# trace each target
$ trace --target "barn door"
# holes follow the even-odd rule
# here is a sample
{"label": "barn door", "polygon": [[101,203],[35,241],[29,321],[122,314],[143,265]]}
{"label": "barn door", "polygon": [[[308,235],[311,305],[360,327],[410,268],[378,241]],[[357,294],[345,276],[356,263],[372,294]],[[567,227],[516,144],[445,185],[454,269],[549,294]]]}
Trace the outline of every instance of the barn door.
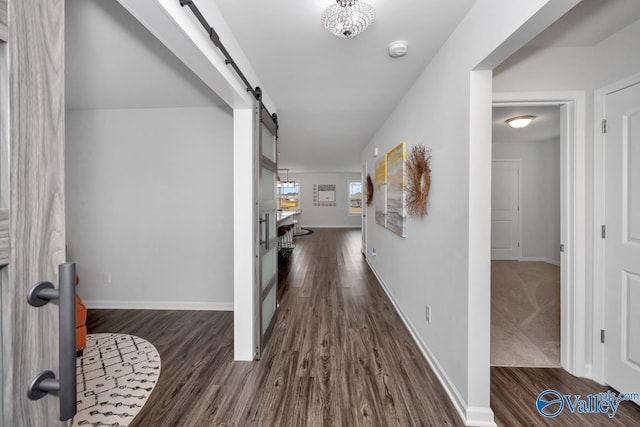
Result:
{"label": "barn door", "polygon": [[266,342],[275,323],[278,305],[277,296],[278,274],[277,268],[278,252],[277,217],[277,123],[268,113],[260,101],[255,101],[255,121],[257,128],[254,133],[254,138],[257,145],[254,150],[257,156],[255,160],[259,170],[256,175],[257,201],[257,209],[255,245],[256,260],[255,293],[256,298],[255,329],[257,347],[256,352],[256,359],[260,359]]}

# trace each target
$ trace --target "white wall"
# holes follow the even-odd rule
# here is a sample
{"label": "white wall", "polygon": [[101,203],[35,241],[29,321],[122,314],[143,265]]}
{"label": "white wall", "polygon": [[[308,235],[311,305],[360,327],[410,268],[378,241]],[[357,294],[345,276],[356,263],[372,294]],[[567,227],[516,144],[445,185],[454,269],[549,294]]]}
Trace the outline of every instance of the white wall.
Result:
{"label": "white wall", "polygon": [[[299,173],[289,173],[288,179],[291,180],[299,181],[301,185],[300,194],[300,204],[302,211],[300,218],[301,226],[306,227],[361,227],[361,215],[348,215],[348,182],[351,180],[361,181],[360,173]],[[336,185],[336,206],[326,207],[313,206],[313,184],[332,184]]]}
{"label": "white wall", "polygon": [[[413,144],[424,144],[432,149],[432,183],[427,216],[423,219],[408,218],[407,238],[402,238],[375,224],[372,206],[367,215],[368,248],[376,247],[377,255],[367,259],[390,294],[397,308],[423,349],[468,425],[491,425],[494,419],[489,406],[489,352],[490,262],[491,72],[471,72],[480,65],[490,69],[526,42],[575,3],[558,1],[513,2],[494,0],[478,0],[474,6],[363,151],[361,162],[374,165],[373,149],[377,147],[382,154],[401,141],[407,141],[409,150]],[[431,306],[431,323],[425,321],[425,304]]]}
{"label": "white wall", "polygon": [[[106,110],[67,110],[66,184],[67,240],[70,260],[76,261],[80,280],[78,291],[89,307],[104,308],[212,309],[231,310],[233,305],[232,118],[230,111],[218,107],[186,108]],[[111,284],[105,284],[105,273],[111,273]]]}
{"label": "white wall", "polygon": [[522,185],[522,238],[521,243],[523,259],[545,260],[560,264],[560,254],[559,250],[560,240],[560,154],[559,139],[546,141],[524,142],[493,142],[493,159],[522,159],[521,177]]}
{"label": "white wall", "polygon": [[[586,138],[586,163],[588,167],[586,175],[586,206],[576,206],[586,212],[586,230],[575,230],[586,235],[585,279],[586,297],[584,308],[586,312],[586,325],[592,325],[594,270],[596,263],[594,257],[596,239],[599,239],[599,224],[595,224],[595,215],[594,198],[597,184],[593,180],[593,166],[598,160],[594,144],[594,120],[600,121],[601,117],[594,118],[594,103],[595,91],[624,78],[640,73],[640,55],[637,55],[637,42],[640,38],[640,20],[632,24],[593,47],[560,47],[543,49],[533,48],[523,49],[503,63],[494,73],[494,93],[527,93],[574,90],[585,91],[587,103]],[[593,362],[593,337],[599,337],[597,327],[593,330],[587,327],[586,333],[585,360],[586,364],[585,375],[592,375],[590,366]]]}
{"label": "white wall", "polygon": [[592,47],[557,47],[544,49],[527,47],[519,51],[498,67],[494,72],[494,92],[528,92],[560,90],[586,90],[591,91],[615,82],[636,73],[640,70],[640,55],[635,55],[637,48],[637,41],[640,37],[640,20]]}

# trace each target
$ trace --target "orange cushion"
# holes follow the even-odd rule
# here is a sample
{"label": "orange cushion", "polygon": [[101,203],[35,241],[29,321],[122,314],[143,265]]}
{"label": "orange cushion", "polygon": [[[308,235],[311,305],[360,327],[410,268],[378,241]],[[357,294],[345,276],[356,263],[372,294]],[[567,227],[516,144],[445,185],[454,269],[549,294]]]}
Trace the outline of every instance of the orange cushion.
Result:
{"label": "orange cushion", "polygon": [[79,296],[76,296],[76,325],[78,326],[83,325],[86,323],[87,311],[86,307]]}
{"label": "orange cushion", "polygon": [[76,349],[79,350],[86,348],[86,343],[87,331],[86,326],[83,325],[76,328]]}
{"label": "orange cushion", "polygon": [[85,325],[87,316],[87,310],[80,297],[76,295],[76,344],[77,350],[84,349],[86,346],[86,340],[87,330]]}

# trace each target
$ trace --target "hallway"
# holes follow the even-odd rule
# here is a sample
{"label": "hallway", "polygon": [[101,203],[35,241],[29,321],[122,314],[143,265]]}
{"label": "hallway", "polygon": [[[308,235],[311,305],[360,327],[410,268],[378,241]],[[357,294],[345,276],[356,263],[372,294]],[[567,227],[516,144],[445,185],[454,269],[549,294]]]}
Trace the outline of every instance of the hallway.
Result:
{"label": "hallway", "polygon": [[[233,362],[233,312],[124,310],[90,310],[88,320],[89,333],[109,332],[134,334],[148,340],[158,349],[162,359],[162,373],[151,397],[131,426],[300,426],[304,425],[319,426],[429,426],[463,425],[445,392],[412,339],[360,253],[360,231],[352,229],[317,229],[314,234],[298,238],[288,273],[281,275],[281,283],[285,288],[276,325],[261,362]],[[499,426],[538,425],[545,422],[535,409],[535,397],[546,388],[554,388],[564,393],[597,393],[608,389],[588,380],[578,379],[559,369],[492,368],[492,406]],[[603,421],[610,425],[630,425],[640,422],[640,408],[624,401],[614,419],[599,416],[564,413],[552,421],[567,425],[597,425]]]}
{"label": "hallway", "polygon": [[319,229],[312,235],[298,238],[288,274],[282,276],[280,286],[286,287],[278,318],[261,362],[233,362],[233,312],[219,312],[91,310],[88,321],[89,333],[108,332],[128,333],[145,338],[157,348],[162,357],[162,372],[154,393],[131,426],[289,425],[348,426],[360,425],[393,426],[428,425],[462,425],[459,417],[445,392],[407,331],[360,253],[360,231],[353,229]]}

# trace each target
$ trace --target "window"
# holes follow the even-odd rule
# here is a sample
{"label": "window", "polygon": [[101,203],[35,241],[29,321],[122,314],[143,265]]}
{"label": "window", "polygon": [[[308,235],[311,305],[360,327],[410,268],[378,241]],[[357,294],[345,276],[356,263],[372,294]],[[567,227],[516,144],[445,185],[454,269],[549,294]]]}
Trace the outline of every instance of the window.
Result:
{"label": "window", "polygon": [[277,184],[278,192],[278,208],[287,211],[295,211],[299,209],[300,183],[295,181],[282,181]]}
{"label": "window", "polygon": [[362,201],[363,203],[362,185],[361,181],[349,181],[349,215],[362,215]]}

